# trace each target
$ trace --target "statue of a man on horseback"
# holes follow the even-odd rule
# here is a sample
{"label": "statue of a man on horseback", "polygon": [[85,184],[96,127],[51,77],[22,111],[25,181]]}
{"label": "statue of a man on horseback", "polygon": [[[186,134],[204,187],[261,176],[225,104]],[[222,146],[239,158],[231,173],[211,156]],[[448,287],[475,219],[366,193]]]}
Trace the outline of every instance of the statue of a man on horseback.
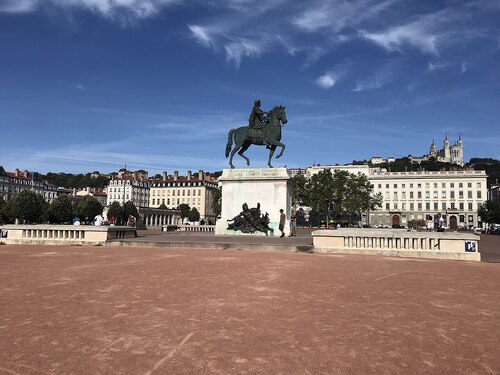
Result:
{"label": "statue of a man on horseback", "polygon": [[[250,165],[250,160],[243,154],[252,144],[256,145],[265,146],[270,150],[268,162],[269,167],[272,167],[271,163],[271,159],[277,147],[281,147],[281,151],[276,158],[281,157],[286,146],[281,142],[281,127],[288,122],[287,120],[284,106],[277,106],[267,113],[260,108],[260,100],[256,100],[250,116],[248,126],[243,126],[235,129],[231,129],[228,134],[228,142],[226,146],[226,157],[230,156],[229,165],[234,168],[232,161],[233,157],[236,152],[246,160],[247,165]],[[234,140],[234,148],[232,147]]]}
{"label": "statue of a man on horseback", "polygon": [[251,112],[249,119],[249,127],[252,128],[258,128],[262,129],[264,127],[265,121],[265,116],[268,114],[260,108],[262,102],[258,99],[254,101],[254,105]]}

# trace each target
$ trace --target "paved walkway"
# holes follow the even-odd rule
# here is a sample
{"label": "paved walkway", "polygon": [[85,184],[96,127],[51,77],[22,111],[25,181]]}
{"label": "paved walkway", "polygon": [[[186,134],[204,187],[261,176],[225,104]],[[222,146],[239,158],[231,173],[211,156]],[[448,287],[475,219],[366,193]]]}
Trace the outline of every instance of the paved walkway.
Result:
{"label": "paved walkway", "polygon": [[500,264],[407,259],[384,257],[222,250],[94,247],[88,246],[7,246],[0,246],[0,374],[369,374],[498,374],[500,370]]}

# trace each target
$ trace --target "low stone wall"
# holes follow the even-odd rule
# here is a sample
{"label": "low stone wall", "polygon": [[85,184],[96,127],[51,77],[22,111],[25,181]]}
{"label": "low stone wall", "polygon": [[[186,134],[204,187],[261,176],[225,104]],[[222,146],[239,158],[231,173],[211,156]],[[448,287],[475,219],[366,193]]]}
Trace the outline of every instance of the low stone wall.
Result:
{"label": "low stone wall", "polygon": [[177,231],[200,232],[214,232],[215,230],[215,225],[163,225],[162,227],[162,231],[164,232]]}
{"label": "low stone wall", "polygon": [[314,252],[360,254],[368,254],[392,256],[433,258],[480,261],[479,244],[480,237],[471,233],[442,232],[414,232],[398,229],[359,229],[341,228],[334,230],[320,230],[312,232],[313,238]]}
{"label": "low stone wall", "polygon": [[131,237],[137,237],[137,233],[136,228],[121,226],[106,226],[66,225],[5,225],[2,230],[2,241],[8,244],[55,244],[59,245],[64,244],[103,244],[109,240]]}

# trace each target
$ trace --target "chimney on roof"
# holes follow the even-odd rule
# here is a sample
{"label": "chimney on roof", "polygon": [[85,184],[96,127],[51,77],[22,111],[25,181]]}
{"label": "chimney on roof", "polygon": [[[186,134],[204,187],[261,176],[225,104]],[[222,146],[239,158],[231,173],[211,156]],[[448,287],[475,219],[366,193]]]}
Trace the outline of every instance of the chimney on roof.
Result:
{"label": "chimney on roof", "polygon": [[191,180],[191,176],[192,178],[191,173],[191,172],[189,169],[187,172],[187,180]]}
{"label": "chimney on roof", "polygon": [[168,179],[168,175],[167,171],[163,171],[163,181],[166,181]]}
{"label": "chimney on roof", "polygon": [[29,174],[28,170],[26,170],[23,172],[23,176],[26,178],[29,178]]}
{"label": "chimney on roof", "polygon": [[73,189],[72,195],[75,196],[76,196],[76,190],[78,189],[74,188]]}
{"label": "chimney on roof", "polygon": [[18,177],[19,177],[20,173],[20,171],[17,167],[15,171],[15,176]]}
{"label": "chimney on roof", "polygon": [[174,181],[177,181],[178,179],[179,172],[178,171],[174,171]]}
{"label": "chimney on roof", "polygon": [[203,170],[199,170],[199,176],[198,174],[199,180],[204,180],[204,174]]}

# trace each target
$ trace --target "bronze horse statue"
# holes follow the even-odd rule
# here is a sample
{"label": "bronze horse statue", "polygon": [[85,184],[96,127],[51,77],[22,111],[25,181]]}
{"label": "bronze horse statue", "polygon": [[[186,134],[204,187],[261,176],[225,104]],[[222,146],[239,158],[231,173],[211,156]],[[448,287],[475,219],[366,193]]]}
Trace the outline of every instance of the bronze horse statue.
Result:
{"label": "bronze horse statue", "polygon": [[[230,155],[229,166],[234,169],[233,161],[233,157],[236,153],[246,160],[247,167],[251,162],[243,153],[252,145],[266,146],[270,151],[269,153],[268,166],[272,168],[271,161],[273,155],[277,147],[281,147],[281,152],[276,156],[276,160],[282,156],[286,146],[281,141],[281,127],[288,122],[286,115],[284,106],[276,106],[269,112],[263,129],[255,128],[251,128],[248,126],[244,126],[230,130],[228,134],[228,140],[225,153],[226,158]],[[231,148],[234,140],[234,148]]]}

